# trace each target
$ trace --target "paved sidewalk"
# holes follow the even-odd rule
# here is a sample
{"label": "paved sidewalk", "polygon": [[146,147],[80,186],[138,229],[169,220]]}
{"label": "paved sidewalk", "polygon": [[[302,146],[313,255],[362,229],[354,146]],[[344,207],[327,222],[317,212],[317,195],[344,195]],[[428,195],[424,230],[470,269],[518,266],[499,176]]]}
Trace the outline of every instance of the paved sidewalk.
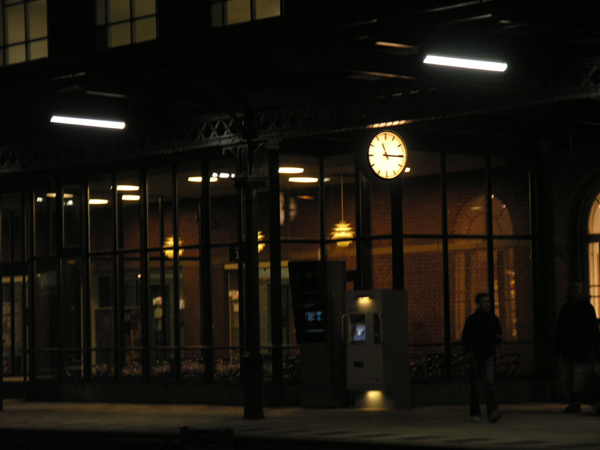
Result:
{"label": "paved sidewalk", "polygon": [[528,449],[600,449],[600,417],[588,406],[584,406],[581,413],[563,414],[564,405],[544,403],[502,405],[503,417],[499,422],[491,424],[484,420],[478,423],[469,422],[468,406],[448,406],[420,407],[407,410],[380,411],[347,409],[265,408],[265,419],[243,419],[243,407],[196,405],[160,405],[61,403],[26,402],[18,400],[4,400],[4,411],[0,412],[0,443],[3,433],[26,436],[40,432],[94,434],[134,434],[140,436],[180,436],[181,427],[189,427],[195,430],[232,430],[238,448],[245,444],[268,444],[273,448],[297,447],[346,448],[390,447],[403,448]]}

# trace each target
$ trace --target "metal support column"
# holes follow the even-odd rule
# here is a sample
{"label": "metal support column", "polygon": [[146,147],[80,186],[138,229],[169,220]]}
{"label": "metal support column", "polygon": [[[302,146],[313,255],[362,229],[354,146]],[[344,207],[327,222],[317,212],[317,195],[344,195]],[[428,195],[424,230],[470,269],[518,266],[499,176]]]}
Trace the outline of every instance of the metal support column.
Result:
{"label": "metal support column", "polygon": [[258,188],[266,187],[266,181],[262,178],[253,177],[249,175],[245,175],[236,179],[236,186],[242,190],[243,195],[245,234],[244,244],[245,270],[245,305],[243,313],[244,327],[244,351],[241,359],[244,388],[244,418],[249,419],[264,418],[263,406],[262,371],[262,357],[260,351],[260,319],[258,241],[256,219],[257,194]]}

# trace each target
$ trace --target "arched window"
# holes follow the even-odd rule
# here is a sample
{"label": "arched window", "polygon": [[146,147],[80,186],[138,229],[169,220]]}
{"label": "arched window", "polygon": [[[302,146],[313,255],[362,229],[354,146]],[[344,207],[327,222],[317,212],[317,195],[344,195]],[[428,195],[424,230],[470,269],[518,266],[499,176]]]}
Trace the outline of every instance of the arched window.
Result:
{"label": "arched window", "polygon": [[589,277],[589,285],[591,302],[595,309],[597,314],[600,309],[600,194],[598,194],[590,209],[588,219],[588,255]]}

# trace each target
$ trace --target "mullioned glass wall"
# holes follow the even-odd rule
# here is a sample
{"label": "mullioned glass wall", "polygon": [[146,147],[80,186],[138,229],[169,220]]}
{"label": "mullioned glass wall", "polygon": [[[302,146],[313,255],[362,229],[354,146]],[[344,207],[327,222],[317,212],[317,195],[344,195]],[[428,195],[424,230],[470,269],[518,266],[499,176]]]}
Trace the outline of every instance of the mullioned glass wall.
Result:
{"label": "mullioned glass wall", "polygon": [[[17,191],[6,189],[0,194],[2,271],[3,374],[8,379],[91,380],[163,379],[208,382],[239,380],[243,331],[244,289],[241,258],[243,230],[242,198],[235,184],[236,161],[232,158],[89,173],[68,179],[35,177]],[[474,311],[475,293],[493,291],[494,302],[506,339],[500,348],[499,373],[512,376],[534,373],[529,171],[507,159],[413,151],[409,159],[410,171],[402,175],[401,186],[368,180],[356,167],[352,154],[329,156],[271,155],[259,172],[270,180],[269,187],[259,191],[257,209],[261,338],[266,379],[277,373],[286,379],[297,380],[302,356],[296,335],[288,267],[289,261],[340,260],[346,264],[347,289],[391,289],[401,284],[408,291],[411,374],[414,380],[464,378],[466,369],[460,346],[461,331],[467,316]],[[392,249],[401,240],[403,273],[394,273]],[[280,255],[276,286],[281,286],[281,295],[273,295],[272,255]],[[273,349],[282,354],[273,367]]]}

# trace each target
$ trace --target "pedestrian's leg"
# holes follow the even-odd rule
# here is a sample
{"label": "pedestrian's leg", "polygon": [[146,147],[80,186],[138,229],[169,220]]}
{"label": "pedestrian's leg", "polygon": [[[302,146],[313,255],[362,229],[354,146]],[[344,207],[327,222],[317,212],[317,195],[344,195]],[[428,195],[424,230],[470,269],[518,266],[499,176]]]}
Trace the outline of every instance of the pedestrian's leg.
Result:
{"label": "pedestrian's leg", "polygon": [[481,370],[480,363],[477,359],[474,358],[469,361],[470,383],[470,414],[472,419],[480,418],[481,414],[479,402],[479,379]]}
{"label": "pedestrian's leg", "polygon": [[491,421],[495,421],[500,418],[500,414],[494,385],[495,367],[495,359],[493,356],[483,360],[483,374],[488,417]]}

